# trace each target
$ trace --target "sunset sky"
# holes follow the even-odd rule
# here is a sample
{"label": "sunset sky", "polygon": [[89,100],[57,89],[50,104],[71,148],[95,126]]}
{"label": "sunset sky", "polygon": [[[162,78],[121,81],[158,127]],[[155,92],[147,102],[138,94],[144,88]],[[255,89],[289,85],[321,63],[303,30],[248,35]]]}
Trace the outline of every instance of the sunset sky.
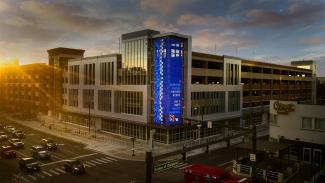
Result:
{"label": "sunset sky", "polygon": [[222,55],[229,55],[269,62],[285,64],[292,60],[307,59],[315,59],[319,61],[319,74],[325,76],[325,1],[315,0],[311,1],[295,0],[236,0],[232,1],[210,0],[0,0],[0,60],[5,60],[9,58],[18,58],[21,64],[25,64],[37,62],[47,62],[47,54],[45,50],[56,47],[68,47],[85,49],[88,56],[118,52],[118,39],[121,34],[147,28],[155,29],[164,32],[176,32],[191,35],[193,39],[193,50]]}

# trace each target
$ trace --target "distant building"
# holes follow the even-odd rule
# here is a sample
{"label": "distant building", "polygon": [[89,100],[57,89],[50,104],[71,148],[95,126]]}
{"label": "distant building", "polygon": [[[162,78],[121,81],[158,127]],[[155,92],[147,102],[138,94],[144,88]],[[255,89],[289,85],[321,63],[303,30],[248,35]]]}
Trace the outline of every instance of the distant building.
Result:
{"label": "distant building", "polygon": [[293,144],[291,151],[292,157],[293,157],[306,163],[321,167],[321,166],[325,165],[325,115],[325,106],[318,105],[300,104],[296,102],[292,101],[272,100],[270,103],[270,132],[269,134],[271,139],[279,140]]}
{"label": "distant building", "polygon": [[2,84],[1,93],[1,103],[2,109],[18,116],[27,117],[35,117],[39,113],[47,114],[49,106],[49,84],[50,78],[48,74],[51,70],[49,66],[45,64],[30,64],[19,66],[20,65],[7,66],[1,70],[1,86]]}
{"label": "distant building", "polygon": [[317,104],[321,105],[325,105],[325,77],[317,77],[317,95],[316,93],[317,99]]}

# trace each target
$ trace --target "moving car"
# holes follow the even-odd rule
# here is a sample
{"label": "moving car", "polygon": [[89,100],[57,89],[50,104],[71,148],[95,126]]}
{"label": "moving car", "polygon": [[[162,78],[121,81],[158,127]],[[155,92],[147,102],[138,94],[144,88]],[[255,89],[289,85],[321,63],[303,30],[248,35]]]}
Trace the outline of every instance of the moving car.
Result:
{"label": "moving car", "polygon": [[12,135],[18,138],[24,138],[25,135],[24,134],[22,131],[23,130],[16,130],[12,132],[14,134]]}
{"label": "moving car", "polygon": [[79,160],[66,160],[64,164],[64,167],[67,172],[71,172],[72,174],[76,174],[85,173],[85,165]]}
{"label": "moving car", "polygon": [[231,174],[224,169],[220,167],[214,167],[206,165],[200,164],[194,164],[184,169],[184,183],[208,183],[206,182],[213,183],[248,183],[248,182],[247,178],[241,178],[232,176]]}
{"label": "moving car", "polygon": [[11,139],[8,141],[11,146],[15,148],[24,148],[24,143],[19,139]]}
{"label": "moving car", "polygon": [[45,147],[50,150],[56,150],[57,148],[57,143],[55,143],[55,141],[53,139],[49,138],[45,139],[42,139],[41,141],[41,145]]}
{"label": "moving car", "polygon": [[38,162],[35,159],[31,158],[20,158],[18,161],[19,166],[22,170],[31,171],[38,171],[40,170],[40,166]]}
{"label": "moving car", "polygon": [[8,138],[8,136],[4,133],[6,132],[0,132],[0,141],[7,140]]}
{"label": "moving car", "polygon": [[43,146],[39,145],[34,145],[36,146],[32,146],[31,149],[31,153],[34,158],[45,159],[50,159],[51,157],[51,155]]}
{"label": "moving car", "polygon": [[5,145],[3,146],[1,146],[0,151],[1,151],[1,155],[7,158],[12,158],[16,157],[16,151],[14,150],[13,149],[11,146]]}

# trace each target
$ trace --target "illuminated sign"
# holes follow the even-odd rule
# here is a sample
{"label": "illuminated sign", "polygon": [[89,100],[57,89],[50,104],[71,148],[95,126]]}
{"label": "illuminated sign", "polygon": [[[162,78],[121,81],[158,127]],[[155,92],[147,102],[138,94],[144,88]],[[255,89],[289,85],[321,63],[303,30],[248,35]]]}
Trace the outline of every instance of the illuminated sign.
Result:
{"label": "illuminated sign", "polygon": [[165,124],[169,125],[172,124],[176,125],[182,123],[182,83],[183,43],[183,39],[175,38],[165,37],[163,38],[158,38],[154,40],[154,107],[154,123],[159,124]]}
{"label": "illuminated sign", "polygon": [[273,105],[274,110],[277,111],[278,114],[289,114],[287,113],[292,112],[296,109],[295,108],[294,104],[285,104],[278,102],[280,101],[275,101]]}

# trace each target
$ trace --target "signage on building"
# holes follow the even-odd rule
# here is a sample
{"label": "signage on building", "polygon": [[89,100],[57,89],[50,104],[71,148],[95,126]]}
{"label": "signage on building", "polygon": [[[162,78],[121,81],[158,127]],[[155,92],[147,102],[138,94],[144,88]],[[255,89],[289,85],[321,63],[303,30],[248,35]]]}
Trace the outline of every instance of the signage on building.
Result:
{"label": "signage on building", "polygon": [[250,161],[255,162],[256,162],[256,154],[250,154]]}
{"label": "signage on building", "polygon": [[154,40],[154,123],[158,124],[177,125],[182,123],[182,95],[183,87],[182,89],[183,50],[183,40],[179,38],[158,38]]}
{"label": "signage on building", "polygon": [[166,162],[160,163],[156,165],[154,165],[153,169],[153,173],[156,173],[165,171],[174,167],[179,164],[179,160],[175,159],[176,160],[171,160]]}
{"label": "signage on building", "polygon": [[293,104],[285,104],[278,102],[280,101],[275,101],[273,105],[274,110],[277,111],[278,114],[286,114],[286,116],[289,112],[293,112],[295,109],[295,105]]}

